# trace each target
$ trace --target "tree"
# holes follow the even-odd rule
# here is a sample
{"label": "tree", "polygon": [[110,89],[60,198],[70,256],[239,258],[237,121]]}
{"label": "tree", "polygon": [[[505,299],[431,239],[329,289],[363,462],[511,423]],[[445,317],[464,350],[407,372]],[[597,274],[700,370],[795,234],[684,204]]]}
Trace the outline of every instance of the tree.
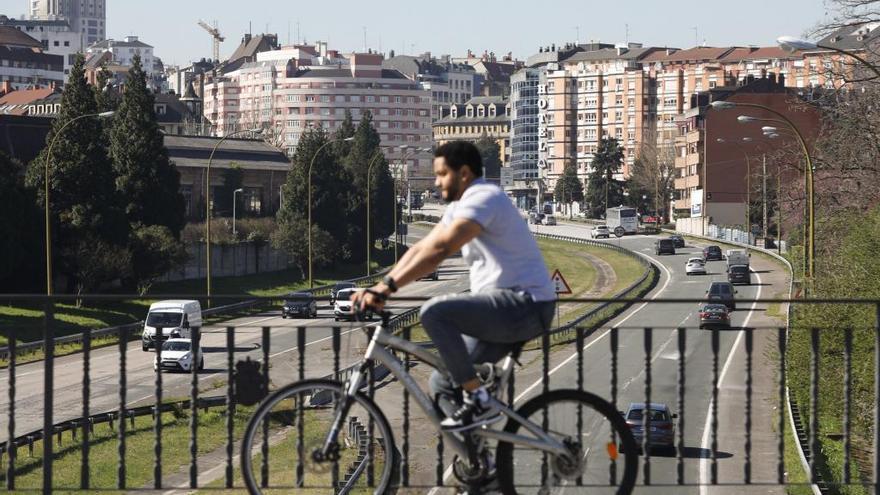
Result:
{"label": "tree", "polygon": [[110,132],[110,155],[116,175],[116,188],[125,200],[125,211],[131,224],[166,226],[177,239],[185,223],[185,212],[184,199],[180,192],[180,174],[170,161],[154,112],[154,97],[147,86],[146,75],[141,66],[140,56],[135,55],[128,76],[127,84]]}
{"label": "tree", "polygon": [[583,200],[583,186],[577,174],[577,167],[575,162],[569,162],[564,168],[562,176],[557,181],[554,190],[554,198],[557,202],[562,203],[569,204],[573,202],[579,202]]}
{"label": "tree", "polygon": [[43,243],[42,216],[36,205],[36,197],[33,191],[25,188],[20,166],[0,150],[0,254],[0,292],[7,290],[18,292],[26,292],[40,289],[41,273],[44,280],[43,264],[39,255],[45,248]]}
{"label": "tree", "polygon": [[620,172],[623,161],[623,151],[616,139],[612,138],[602,138],[591,163],[591,172],[588,178],[588,185],[586,197],[591,214],[594,218],[598,218],[605,213],[606,209],[623,203],[624,199],[623,193],[624,189],[622,182],[614,179],[614,175]]}
{"label": "tree", "polygon": [[[652,130],[644,133],[638,156],[634,161],[627,187],[630,193],[630,198],[645,211],[650,210],[665,219],[671,219],[667,208],[674,190],[674,149],[670,146],[659,146],[656,133]],[[648,197],[644,205],[641,200],[642,195]]]}
{"label": "tree", "polygon": [[[277,214],[278,230],[271,240],[276,248],[285,250],[301,267],[304,263],[307,249],[308,189],[308,169],[314,157],[311,179],[312,192],[311,196],[313,255],[318,266],[335,261],[340,257],[351,256],[345,252],[351,248],[345,244],[348,232],[346,204],[350,200],[353,177],[346,167],[342,166],[328,143],[329,138],[325,130],[318,128],[309,128],[302,136],[293,154],[291,167],[283,188],[285,202]],[[336,243],[336,249],[325,248],[335,255],[326,259],[318,251],[317,238],[324,238],[325,234]]]}
{"label": "tree", "polygon": [[108,111],[114,111],[118,109],[121,99],[117,90],[110,85],[110,81],[112,77],[112,73],[103,64],[97,75],[97,81],[94,89],[97,106],[99,112]]}
{"label": "tree", "polygon": [[134,281],[139,295],[146,294],[157,278],[185,263],[188,256],[183,245],[173,234],[168,227],[157,225],[137,227],[132,233],[130,245],[131,255],[131,277]]}
{"label": "tree", "polygon": [[[93,266],[87,270],[80,264],[86,261],[92,264],[96,261],[64,254],[75,254],[71,247],[82,245],[83,239],[93,239],[109,247],[122,247],[128,240],[129,228],[115,185],[115,173],[106,152],[106,144],[100,120],[95,117],[81,118],[61,131],[74,118],[97,113],[98,109],[93,91],[85,81],[83,57],[80,53],[76,58],[61,97],[61,109],[47,138],[47,145],[56,139],[50,158],[45,148],[28,167],[26,183],[37,191],[37,199],[41,208],[45,208],[44,171],[49,157],[50,216],[52,223],[52,235],[57,271],[68,276],[73,285],[77,284],[78,274],[94,273]],[[68,246],[63,252],[58,246]]]}
{"label": "tree", "polygon": [[476,141],[475,144],[479,151],[483,162],[483,176],[493,182],[500,183],[500,172],[502,165],[502,159],[500,155],[500,147],[495,139],[491,138],[484,134],[481,138]]}
{"label": "tree", "polygon": [[[308,226],[305,219],[295,218],[284,222],[279,222],[277,230],[271,234],[271,242],[274,247],[285,252],[299,269],[303,279],[307,278],[307,264],[308,248],[307,244]],[[311,225],[313,247],[312,245],[313,263],[317,266],[328,266],[337,260],[339,253],[339,245],[330,234],[316,225]]]}
{"label": "tree", "polygon": [[217,188],[216,192],[212,197],[214,205],[213,208],[217,215],[231,217],[233,212],[233,199],[236,203],[235,207],[237,215],[241,215],[242,199],[241,194],[235,194],[234,191],[242,187],[243,183],[243,171],[238,164],[232,163],[229,168],[222,170],[223,184]]}
{"label": "tree", "polygon": [[[65,245],[61,248],[62,256],[71,266],[70,272],[74,279],[75,294],[79,296],[99,288],[102,283],[126,277],[130,274],[131,258],[131,252],[124,246],[109,243],[92,232],[85,232],[70,243]],[[81,306],[81,300],[77,300],[77,306]]]}

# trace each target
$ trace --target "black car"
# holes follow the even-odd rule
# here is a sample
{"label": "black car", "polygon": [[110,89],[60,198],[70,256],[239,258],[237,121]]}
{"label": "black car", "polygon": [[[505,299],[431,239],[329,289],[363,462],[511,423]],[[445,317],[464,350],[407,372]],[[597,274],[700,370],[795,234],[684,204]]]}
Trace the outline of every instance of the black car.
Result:
{"label": "black car", "polygon": [[354,288],[356,287],[356,284],[351,282],[338,282],[331,288],[330,295],[330,305],[335,304],[336,296],[340,290]]}
{"label": "black car", "polygon": [[680,235],[672,235],[668,238],[673,241],[675,249],[676,248],[684,248],[685,246],[685,242],[684,238]]}
{"label": "black car", "polygon": [[734,296],[737,292],[730,282],[719,282],[712,282],[709,288],[706,292],[708,301],[716,301],[720,304],[724,304],[728,309],[732,311],[736,309],[736,305]]}
{"label": "black car", "polygon": [[723,259],[722,251],[720,247],[716,245],[711,245],[703,248],[703,259],[707,261],[719,261]]}
{"label": "black car", "polygon": [[667,254],[676,255],[674,240],[668,238],[666,239],[658,239],[655,243],[655,255]]}
{"label": "black car", "polygon": [[294,317],[313,318],[317,316],[317,304],[315,298],[311,292],[295,292],[287,295],[282,308],[282,318]]}
{"label": "black car", "polygon": [[732,265],[727,268],[728,281],[733,284],[741,284],[750,285],[751,283],[749,265]]}

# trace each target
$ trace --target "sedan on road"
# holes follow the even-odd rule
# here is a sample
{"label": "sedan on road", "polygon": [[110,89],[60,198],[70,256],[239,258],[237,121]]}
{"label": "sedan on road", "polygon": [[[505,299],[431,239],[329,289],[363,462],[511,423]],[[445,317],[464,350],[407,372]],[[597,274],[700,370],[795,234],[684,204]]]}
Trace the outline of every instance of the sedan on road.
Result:
{"label": "sedan on road", "polygon": [[[353,310],[352,303],[350,299],[354,292],[363,289],[353,288],[345,289],[338,292],[336,300],[334,304],[334,318],[336,321],[343,320],[353,320],[357,318]],[[372,320],[372,312],[367,311],[364,317],[368,320]]]}
{"label": "sedan on road", "polygon": [[684,248],[685,246],[685,242],[684,238],[680,235],[672,235],[668,238],[673,241],[675,248]]}
{"label": "sedan on road", "polygon": [[676,414],[672,413],[667,405],[662,403],[631,403],[624,415],[627,424],[638,446],[643,443],[645,415],[646,409],[649,414],[649,426],[648,443],[649,448],[659,447],[670,450],[675,448],[675,425],[673,420],[677,418]]}
{"label": "sedan on road", "polygon": [[191,371],[194,362],[197,362],[198,371],[204,369],[204,357],[200,346],[194,358],[192,351],[192,344],[191,339],[173,338],[166,341],[162,344],[161,355],[161,363],[158,362],[158,356],[154,357],[154,361],[153,366],[155,371],[163,370],[178,371]]}
{"label": "sedan on road", "polygon": [[610,238],[611,232],[607,225],[596,225],[591,231],[591,238]]}
{"label": "sedan on road", "polygon": [[551,215],[545,215],[545,216],[542,221],[542,224],[546,226],[553,226],[557,225],[556,219],[555,216]]}
{"label": "sedan on road", "polygon": [[699,329],[715,327],[722,328],[730,328],[730,317],[728,309],[724,304],[706,304],[701,307],[699,315],[700,319]]}
{"label": "sedan on road", "polygon": [[703,248],[703,259],[707,261],[719,261],[723,259],[722,251],[720,247],[716,245],[711,245]]}
{"label": "sedan on road", "polygon": [[312,293],[303,291],[304,292],[294,292],[287,295],[282,308],[282,318],[294,317],[313,318],[317,316],[317,303]]}
{"label": "sedan on road", "polygon": [[330,302],[331,304],[335,303],[336,298],[337,294],[340,290],[356,287],[356,284],[352,282],[338,282],[331,288],[330,295]]}
{"label": "sedan on road", "polygon": [[686,275],[698,274],[702,275],[706,274],[705,262],[702,258],[695,257],[688,259],[686,265]]}

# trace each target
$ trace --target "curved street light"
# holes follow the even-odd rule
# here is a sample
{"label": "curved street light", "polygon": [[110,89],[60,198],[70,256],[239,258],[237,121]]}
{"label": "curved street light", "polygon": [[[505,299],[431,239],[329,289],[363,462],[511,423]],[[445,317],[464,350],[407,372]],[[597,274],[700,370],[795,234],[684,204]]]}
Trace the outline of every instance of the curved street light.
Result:
{"label": "curved street light", "polygon": [[212,150],[208,161],[206,175],[206,190],[205,190],[206,204],[206,293],[208,300],[208,305],[210,305],[211,287],[211,214],[212,212],[210,194],[211,194],[210,186],[211,166],[215,152],[224,141],[234,136],[247,133],[262,134],[262,129],[257,128],[235,131],[224,136],[216,143]]}
{"label": "curved street light", "polygon": [[68,121],[58,129],[48,147],[44,165],[45,171],[44,185],[45,215],[46,260],[46,274],[47,278],[46,295],[52,295],[53,291],[52,286],[52,267],[51,244],[50,203],[50,179],[49,174],[52,149],[58,138],[69,125],[79,120],[91,117],[106,118],[114,115],[115,111],[106,111],[104,112],[80,115]]}
{"label": "curved street light", "polygon": [[783,125],[793,132],[799,143],[806,160],[805,175],[805,193],[807,201],[806,215],[807,219],[807,228],[805,232],[806,239],[805,252],[805,278],[813,279],[815,263],[815,235],[813,167],[812,160],[803,135],[791,120],[782,113],[764,105],[750,103],[723,101],[716,101],[709,104],[716,109],[729,109],[737,107],[756,108],[775,115],[779,119],[768,119],[742,115],[736,119],[741,123],[764,122],[775,122]]}
{"label": "curved street light", "polygon": [[[310,289],[314,287],[313,280],[312,245],[312,233],[311,229],[312,221],[312,200],[311,177],[311,173],[315,160],[321,151],[327,146],[338,141],[336,140],[329,140],[319,147],[314,154],[310,162],[307,174],[307,190],[308,198],[307,202],[308,218],[307,228],[308,232],[308,264],[309,286]],[[344,142],[349,142],[354,140],[354,137],[349,137],[340,140]]]}
{"label": "curved street light", "polygon": [[876,74],[877,77],[880,78],[880,68],[869,62],[861,56],[857,55],[850,51],[835,47],[823,45],[806,40],[791,36],[781,36],[777,38],[777,42],[782,49],[792,52],[799,50],[811,50],[820,49],[827,50],[839,53],[854,59],[867,67]]}

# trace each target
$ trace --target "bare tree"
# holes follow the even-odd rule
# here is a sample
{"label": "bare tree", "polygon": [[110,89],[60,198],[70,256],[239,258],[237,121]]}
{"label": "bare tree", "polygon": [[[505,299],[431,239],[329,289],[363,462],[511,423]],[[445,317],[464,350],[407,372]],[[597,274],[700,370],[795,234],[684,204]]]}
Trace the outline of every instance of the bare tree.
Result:
{"label": "bare tree", "polygon": [[674,190],[674,168],[675,152],[674,147],[659,145],[657,137],[657,132],[651,129],[644,132],[637,157],[630,174],[630,181],[632,188],[647,195],[657,214],[670,219],[670,213],[666,211],[669,203],[670,197]]}

